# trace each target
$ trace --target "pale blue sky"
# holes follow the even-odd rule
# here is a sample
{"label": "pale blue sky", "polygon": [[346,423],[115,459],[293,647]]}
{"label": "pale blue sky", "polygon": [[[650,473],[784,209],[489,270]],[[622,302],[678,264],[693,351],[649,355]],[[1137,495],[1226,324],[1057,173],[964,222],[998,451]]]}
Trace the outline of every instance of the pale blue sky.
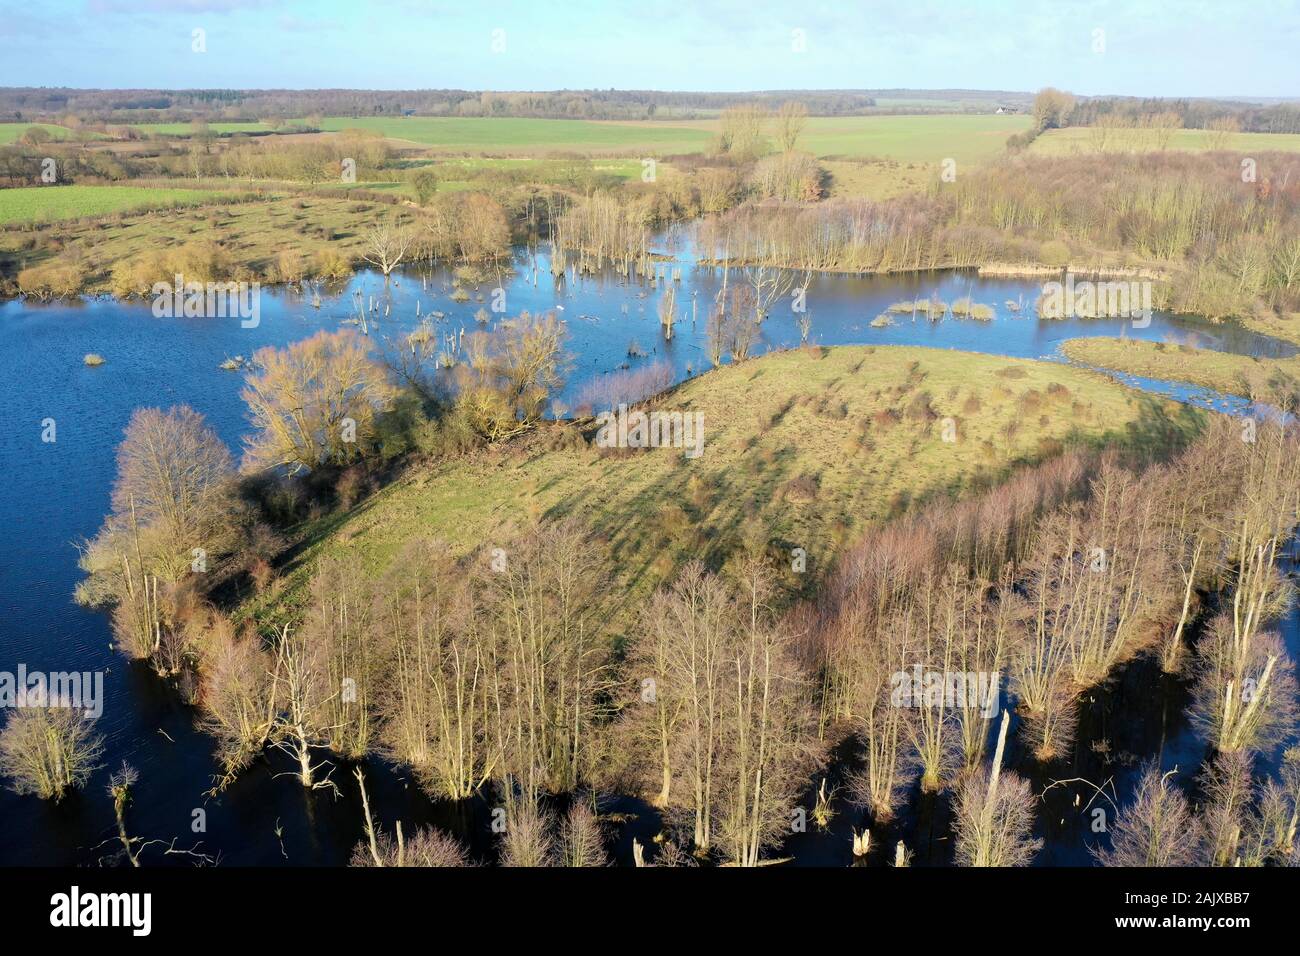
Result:
{"label": "pale blue sky", "polygon": [[[838,2],[758,0],[471,0],[0,0],[0,86],[213,88],[454,88],[503,90],[581,88],[692,90],[883,88],[1035,89],[1052,84],[1083,94],[1300,96],[1300,10],[1296,0],[982,0],[964,3],[915,0]],[[207,53],[193,53],[190,38],[197,27],[206,31]],[[504,31],[504,51],[492,51],[496,30]],[[795,30],[803,31],[804,51],[795,52]]]}

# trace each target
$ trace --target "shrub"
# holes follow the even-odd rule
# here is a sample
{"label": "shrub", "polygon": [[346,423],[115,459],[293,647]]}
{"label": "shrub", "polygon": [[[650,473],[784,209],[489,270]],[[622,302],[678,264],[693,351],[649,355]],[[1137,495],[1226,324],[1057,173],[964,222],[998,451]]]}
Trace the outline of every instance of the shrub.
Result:
{"label": "shrub", "polygon": [[86,277],[84,269],[77,262],[51,262],[19,271],[17,279],[18,288],[24,294],[37,296],[42,299],[62,298],[74,296],[80,291]]}
{"label": "shrub", "polygon": [[57,800],[69,790],[83,786],[97,767],[102,750],[102,739],[92,732],[91,723],[80,709],[61,706],[15,708],[0,735],[0,775],[10,778],[10,787],[19,794],[35,794],[43,798]]}
{"label": "shrub", "polygon": [[335,280],[344,278],[352,274],[353,269],[351,261],[346,255],[334,248],[325,248],[318,251],[313,258],[311,270],[316,277]]}

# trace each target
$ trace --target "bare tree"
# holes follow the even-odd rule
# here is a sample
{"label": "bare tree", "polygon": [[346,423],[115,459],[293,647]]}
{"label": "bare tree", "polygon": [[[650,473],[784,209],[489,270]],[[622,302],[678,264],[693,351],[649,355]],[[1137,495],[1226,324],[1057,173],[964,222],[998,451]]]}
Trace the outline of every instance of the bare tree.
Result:
{"label": "bare tree", "polygon": [[[112,510],[96,538],[83,549],[81,566],[90,576],[78,586],[78,600],[87,604],[114,604],[134,597],[147,586],[155,588],[159,582],[176,582],[194,569],[207,570],[210,563],[237,547],[240,535],[240,509],[234,489],[234,469],[229,451],[200,415],[185,405],[166,410],[147,408],[135,410],[117,452],[118,475],[112,491]],[[142,640],[151,649],[154,643],[151,633]]]}
{"label": "bare tree", "polygon": [[329,778],[317,779],[317,773],[327,762],[313,763],[313,749],[329,746],[331,729],[328,723],[334,695],[328,677],[328,666],[323,649],[306,641],[302,630],[284,624],[278,637],[273,678],[278,709],[275,715],[270,737],[271,745],[291,757],[298,767],[296,775],[303,787],[310,789],[334,787]]}
{"label": "bare tree", "polygon": [[597,746],[594,730],[600,696],[609,689],[608,647],[603,641],[598,596],[604,581],[600,563],[605,552],[577,523],[570,520],[519,537],[505,548],[505,569],[486,572],[486,626],[493,638],[497,657],[493,694],[503,714],[502,767],[529,797],[545,791],[565,791],[577,786]]}
{"label": "bare tree", "polygon": [[956,858],[959,865],[982,867],[1028,865],[1042,845],[1042,840],[1032,837],[1034,797],[1028,781],[1001,768],[1010,713],[1004,710],[995,753],[987,772],[969,776],[959,791],[955,809],[956,823]]}
{"label": "bare tree", "polygon": [[501,863],[503,867],[539,868],[552,865],[555,851],[555,838],[551,831],[551,813],[540,805],[536,797],[512,792],[505,802],[505,828],[502,839]]}
{"label": "bare tree", "polygon": [[263,348],[254,355],[259,370],[249,375],[242,396],[248,406],[255,432],[246,442],[244,468],[252,469],[286,466],[290,472],[309,471],[324,465],[344,465],[361,457],[372,436],[376,414],[387,406],[394,395],[382,365],[371,357],[363,342],[353,332],[321,333],[283,349]]}
{"label": "bare tree", "polygon": [[673,585],[657,597],[644,618],[635,660],[653,682],[654,698],[640,713],[646,739],[657,749],[663,776],[658,801],[685,807],[690,814],[695,851],[705,854],[718,842],[726,856],[741,866],[756,866],[761,852],[785,828],[811,754],[805,686],[792,659],[792,634],[772,614],[770,573],[756,556],[737,565],[735,582],[708,574],[698,562],[687,565]]}
{"label": "bare tree", "polygon": [[746,103],[729,107],[723,111],[721,118],[720,146],[725,152],[742,160],[753,159],[763,151],[763,141],[762,132],[767,116],[766,110],[761,103]]}
{"label": "bare tree", "polygon": [[407,257],[413,242],[413,235],[409,230],[390,223],[386,223],[372,228],[365,236],[365,244],[362,254],[363,259],[378,268],[387,280],[392,271]]}
{"label": "bare tree", "polygon": [[786,101],[781,107],[777,115],[777,137],[783,151],[788,152],[793,151],[806,125],[808,116],[808,109],[803,103],[796,101]]}
{"label": "bare tree", "polygon": [[257,637],[253,635],[238,636],[223,617],[211,630],[203,645],[204,649],[198,702],[203,715],[203,728],[217,739],[217,758],[223,770],[213,790],[219,791],[227,785],[261,753],[270,736],[275,716],[271,664]]}
{"label": "bare tree", "polygon": [[0,775],[9,778],[10,788],[20,794],[35,794],[46,799],[58,800],[70,790],[83,786],[98,766],[103,749],[102,738],[93,732],[91,722],[82,710],[69,706],[26,706],[13,709],[0,735]]}
{"label": "bare tree", "polygon": [[1172,867],[1193,865],[1197,861],[1200,825],[1192,814],[1185,798],[1169,781],[1174,772],[1162,774],[1156,766],[1148,766],[1141,779],[1133,803],[1121,812],[1111,830],[1111,848],[1094,848],[1093,855],[1105,866],[1148,867]]}
{"label": "bare tree", "polygon": [[445,546],[431,541],[415,541],[402,552],[388,573],[378,583],[371,639],[381,657],[378,708],[381,718],[380,739],[385,750],[399,761],[412,767],[432,794],[455,800],[471,797],[498,771],[505,732],[496,696],[497,649],[471,598],[472,586]]}
{"label": "bare tree", "polygon": [[578,794],[561,822],[558,844],[558,864],[567,867],[600,867],[609,864],[604,848],[604,837],[600,823],[587,798]]}

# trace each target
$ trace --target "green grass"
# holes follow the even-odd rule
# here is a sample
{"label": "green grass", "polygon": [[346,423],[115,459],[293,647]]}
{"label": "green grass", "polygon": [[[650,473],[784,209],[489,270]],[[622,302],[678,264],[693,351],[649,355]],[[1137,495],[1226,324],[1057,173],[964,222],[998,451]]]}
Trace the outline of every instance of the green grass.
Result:
{"label": "green grass", "polygon": [[[305,548],[287,569],[286,588],[272,602],[244,609],[266,619],[301,598],[314,561],[325,554],[356,554],[371,573],[380,573],[417,535],[441,539],[462,556],[500,545],[531,522],[574,516],[609,543],[626,613],[689,558],[721,562],[756,523],[776,549],[806,548],[812,575],[825,571],[839,549],[867,527],[934,496],[962,494],[1002,478],[1017,462],[1036,460],[1068,441],[1149,440],[1156,429],[1195,427],[1200,413],[1121,387],[1099,374],[1059,364],[911,347],[841,347],[777,353],[701,375],[655,404],[659,409],[703,412],[706,447],[694,461],[669,448],[611,454],[554,440],[571,425],[547,426],[527,441],[409,470],[401,479],[347,513],[331,515],[302,527]],[[956,420],[957,443],[941,440],[945,416]],[[930,413],[905,411],[928,400]]]}
{"label": "green grass", "polygon": [[903,163],[893,160],[821,160],[830,178],[829,194],[832,198],[847,197],[864,197],[878,200],[887,199],[901,194],[922,190],[935,176],[935,167],[920,163]]}
{"label": "green grass", "polygon": [[24,187],[0,190],[0,224],[30,221],[49,221],[97,216],[127,211],[154,209],[183,204],[201,203],[221,193],[214,190],[124,186],[51,185],[39,187]]}
{"label": "green grass", "polygon": [[629,123],[521,118],[469,118],[427,117],[375,118],[328,117],[323,120],[321,129],[328,131],[361,129],[439,149],[506,152],[566,151],[687,152],[702,150],[712,134],[700,124]]}
{"label": "green grass", "polygon": [[[1098,150],[1097,134],[1089,127],[1072,127],[1050,130],[1037,137],[1030,147],[1029,152],[1041,155],[1095,154]],[[1225,148],[1231,152],[1244,153],[1275,151],[1300,151],[1300,134],[1235,133],[1230,135]],[[1139,131],[1115,130],[1109,133],[1110,138],[1105,144],[1105,152],[1145,152],[1155,150],[1158,145],[1151,137]],[[1204,130],[1184,129],[1175,131],[1170,138],[1169,149],[1201,152],[1210,148],[1210,135]]]}
{"label": "green grass", "polygon": [[878,157],[907,162],[937,164],[949,157],[959,164],[984,162],[1002,153],[1008,137],[1030,127],[1032,118],[1018,114],[990,115],[965,115],[937,114],[852,117],[814,117],[809,120],[798,147],[819,156]]}
{"label": "green grass", "polygon": [[[231,278],[259,279],[275,264],[282,249],[293,249],[308,257],[329,248],[355,260],[361,254],[367,228],[395,214],[392,207],[352,198],[342,192],[336,197],[276,195],[273,191],[257,201],[157,209],[119,220],[51,223],[45,230],[46,243],[35,253],[25,245],[29,235],[16,230],[0,231],[0,276],[14,276],[21,266],[37,266],[69,255],[84,265],[87,277],[86,292],[110,293],[110,272],[115,263],[152,251],[193,242],[219,239],[232,264]],[[57,187],[63,189],[116,189],[124,187]],[[152,197],[167,190],[147,190]],[[196,191],[175,190],[190,197]],[[0,189],[0,202],[8,191]]]}
{"label": "green grass", "polygon": [[[455,118],[431,117],[373,118],[328,117],[321,128],[334,131],[357,127],[440,149],[509,152],[524,152],[545,150],[703,152],[720,127],[717,120],[630,122],[611,122],[517,118]],[[1029,127],[1031,118],[1023,115],[936,115],[840,117],[810,117],[798,147],[820,156],[881,157],[909,162],[936,163],[950,157],[959,162],[981,162],[1002,152],[1008,137]]]}
{"label": "green grass", "polygon": [[1300,358],[1282,359],[1256,358],[1172,344],[1114,338],[1084,338],[1070,340],[1062,344],[1062,351],[1068,358],[1090,365],[1141,376],[1189,383],[1206,387],[1225,393],[1248,397],[1265,394],[1271,383],[1276,385],[1300,381]]}
{"label": "green grass", "polygon": [[[152,134],[170,136],[190,136],[195,130],[190,122],[172,122],[174,123],[132,124],[135,129]],[[221,134],[241,132],[261,132],[270,131],[272,127],[260,122],[213,122],[208,124],[208,128],[212,133]]]}
{"label": "green grass", "polygon": [[[466,157],[440,159],[432,166],[439,175],[450,180],[471,179],[482,174],[496,172],[519,172],[527,175],[534,181],[544,181],[575,167],[572,162],[564,160],[530,158]],[[624,180],[632,180],[640,177],[643,167],[639,159],[613,158],[599,158],[591,161],[589,168],[595,172],[608,174]],[[588,168],[584,165],[578,168]]]}
{"label": "green grass", "polygon": [[[40,123],[0,123],[0,145],[8,145],[14,143],[29,129],[34,126],[43,129],[56,139],[62,140],[77,136],[78,132],[62,126]],[[91,138],[101,138],[102,134],[87,132],[83,134]]]}

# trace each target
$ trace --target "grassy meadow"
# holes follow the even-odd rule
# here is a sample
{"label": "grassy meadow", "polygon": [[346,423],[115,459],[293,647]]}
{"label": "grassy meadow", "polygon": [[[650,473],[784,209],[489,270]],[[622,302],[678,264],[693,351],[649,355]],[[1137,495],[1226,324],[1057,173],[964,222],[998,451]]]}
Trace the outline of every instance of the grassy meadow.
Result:
{"label": "grassy meadow", "polygon": [[504,117],[494,118],[412,117],[326,117],[320,127],[325,131],[336,132],[348,129],[360,129],[438,150],[522,154],[557,151],[643,153],[699,152],[703,150],[712,134],[703,124],[572,120]]}
{"label": "grassy meadow", "polygon": [[[392,117],[386,118],[328,117],[321,124],[327,132],[357,128],[441,150],[460,150],[496,153],[548,151],[578,151],[678,153],[703,152],[721,127],[718,120],[628,122],[513,118]],[[833,117],[809,117],[798,147],[821,157],[882,157],[906,162],[937,163],[951,156],[959,163],[984,161],[1001,153],[1009,136],[1027,129],[1033,120],[1026,115],[933,114],[921,115]]]}
{"label": "grassy meadow", "polygon": [[[0,146],[13,144],[30,128],[37,127],[50,134],[55,139],[62,140],[76,137],[78,133],[64,126],[42,123],[0,123]],[[102,134],[88,133],[84,134],[92,138],[100,138]]]}
{"label": "grassy meadow", "polygon": [[1087,364],[1145,377],[1184,382],[1248,398],[1285,381],[1300,382],[1300,358],[1283,359],[1257,358],[1165,343],[1115,338],[1085,338],[1070,340],[1063,344],[1062,351],[1070,359]]}
{"label": "grassy meadow", "polygon": [[[275,262],[283,249],[292,248],[307,256],[328,248],[348,257],[358,256],[364,244],[364,231],[376,222],[375,204],[358,202],[341,193],[338,197],[267,195],[255,201],[203,206],[182,206],[154,210],[145,215],[98,222],[70,222],[51,226],[61,249],[59,256],[73,255],[85,267],[88,277],[86,292],[109,292],[109,272],[115,263],[149,251],[219,238],[237,273],[260,272]],[[39,265],[44,259],[25,250],[22,232],[0,232],[0,266],[8,259],[25,261],[27,265]]]}
{"label": "grassy meadow", "polygon": [[[133,128],[152,135],[173,136],[183,137],[191,135],[195,129],[190,122],[177,122],[175,123],[156,123],[132,124]],[[273,128],[262,122],[212,122],[207,125],[208,131],[217,134],[268,132]]]}
{"label": "grassy meadow", "polygon": [[[314,561],[325,554],[353,553],[377,574],[418,534],[439,539],[464,556],[536,521],[575,516],[608,541],[625,590],[623,610],[632,614],[638,600],[692,556],[718,561],[735,547],[752,521],[785,547],[807,549],[810,573],[817,576],[864,527],[937,495],[967,492],[1003,477],[1014,463],[1035,460],[1070,442],[1120,441],[1199,426],[1201,413],[1132,391],[1090,371],[1057,364],[925,348],[852,346],[790,350],[704,373],[657,401],[657,408],[704,413],[705,448],[693,461],[674,449],[605,452],[575,440],[571,425],[549,425],[525,441],[415,468],[350,512],[329,515],[299,529],[307,544],[287,570],[286,593],[271,595],[244,610],[259,616],[280,614],[300,598]],[[956,421],[957,442],[944,443],[940,429],[946,416]]]}
{"label": "grassy meadow", "polygon": [[224,191],[150,186],[106,186],[73,184],[0,189],[0,224],[35,221],[50,221],[99,216],[123,212],[157,209],[179,205],[200,204],[220,194]]}
{"label": "grassy meadow", "polygon": [[1003,153],[1007,138],[1030,127],[1033,119],[1021,114],[985,115],[913,115],[849,117],[810,117],[799,147],[821,157],[880,157],[906,162],[937,164],[952,157],[958,164],[983,162]]}
{"label": "grassy meadow", "polygon": [[[1034,155],[1056,155],[1093,154],[1099,152],[1148,152],[1158,148],[1158,144],[1146,132],[1117,129],[1107,131],[1103,150],[1098,150],[1102,135],[1089,126],[1049,130],[1038,136],[1027,150]],[[1277,151],[1300,152],[1300,134],[1239,132],[1228,134],[1223,149],[1249,156],[1253,152]],[[1210,131],[1198,129],[1178,129],[1171,133],[1167,148],[1172,150],[1199,151],[1211,149],[1213,142]]]}

